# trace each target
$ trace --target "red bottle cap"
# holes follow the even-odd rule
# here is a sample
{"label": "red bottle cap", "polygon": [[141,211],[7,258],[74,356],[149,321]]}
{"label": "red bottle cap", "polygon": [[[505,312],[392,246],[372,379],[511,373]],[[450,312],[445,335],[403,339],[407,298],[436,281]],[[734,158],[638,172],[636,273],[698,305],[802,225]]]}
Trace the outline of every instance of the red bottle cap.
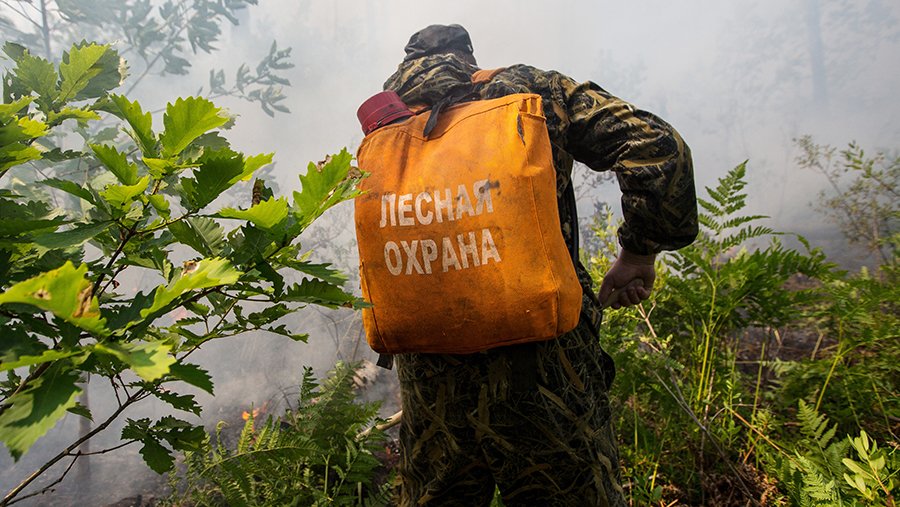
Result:
{"label": "red bottle cap", "polygon": [[397,93],[393,91],[384,91],[374,95],[365,101],[358,109],[357,115],[362,127],[364,134],[367,135],[378,128],[396,120],[413,116],[413,114],[402,101]]}

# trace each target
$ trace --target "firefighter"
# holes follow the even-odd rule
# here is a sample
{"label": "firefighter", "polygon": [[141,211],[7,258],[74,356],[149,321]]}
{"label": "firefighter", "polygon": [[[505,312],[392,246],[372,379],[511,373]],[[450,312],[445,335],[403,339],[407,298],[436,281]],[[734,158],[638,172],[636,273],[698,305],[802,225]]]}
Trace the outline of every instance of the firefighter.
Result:
{"label": "firefighter", "polygon": [[[655,279],[654,262],[657,253],[690,245],[699,230],[690,150],[678,133],[663,120],[616,97],[591,82],[579,83],[561,73],[515,64],[498,71],[476,91],[482,100],[518,93],[540,94],[552,146],[561,230],[583,291],[581,318],[575,329],[552,340],[496,348],[468,355],[405,353],[396,356],[403,412],[400,434],[402,461],[400,469],[402,505],[488,506],[497,486],[506,505],[623,506],[625,502],[619,478],[619,460],[608,395],[615,365],[599,343],[602,303],[615,308],[635,305],[649,297]],[[406,56],[384,85],[412,107],[433,107],[470,83],[478,68],[468,32],[459,25],[431,25],[413,35],[405,48]],[[597,291],[585,267],[579,261],[578,221],[572,179],[574,159],[595,171],[613,171],[621,188],[624,223],[617,232],[621,250]]]}

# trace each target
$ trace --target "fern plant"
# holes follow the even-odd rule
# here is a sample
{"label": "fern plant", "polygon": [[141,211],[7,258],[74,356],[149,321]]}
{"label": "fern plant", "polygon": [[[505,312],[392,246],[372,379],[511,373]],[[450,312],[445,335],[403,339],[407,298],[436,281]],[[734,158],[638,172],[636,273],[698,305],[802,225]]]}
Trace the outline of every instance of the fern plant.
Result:
{"label": "fern plant", "polygon": [[[735,167],[700,199],[701,234],[693,245],[662,257],[652,298],[638,308],[611,311],[604,315],[604,345],[611,346],[618,370],[613,399],[624,400],[618,425],[623,431],[622,455],[632,465],[630,481],[634,485],[648,483],[646,489],[633,485],[631,493],[635,503],[658,502],[661,491],[668,503],[674,498],[690,504],[707,502],[699,493],[712,474],[738,475],[746,497],[756,496],[742,471],[754,443],[742,421],[754,421],[759,401],[751,386],[761,383],[761,370],[746,378],[737,361],[737,350],[748,326],[771,328],[799,321],[807,307],[821,296],[814,288],[798,290],[788,287],[787,281],[799,275],[814,278],[827,278],[833,267],[800,237],[801,250],[789,248],[781,241],[781,234],[759,223],[765,216],[746,214],[746,162]],[[613,228],[601,220],[594,229],[596,235],[610,239],[590,261],[593,276],[600,281],[615,250]],[[663,476],[668,481],[667,488],[656,490]]]}
{"label": "fern plant", "polygon": [[[777,476],[792,505],[803,506],[868,506],[873,505],[894,506],[892,493],[900,467],[900,460],[896,449],[890,452],[882,449],[862,430],[859,436],[836,439],[837,425],[832,425],[826,417],[800,399],[797,414],[801,437],[792,443],[793,453],[766,455],[766,459]],[[856,451],[859,461],[847,457],[851,446]]]}
{"label": "fern plant", "polygon": [[384,484],[373,484],[374,473],[381,465],[374,453],[384,444],[384,434],[376,429],[361,436],[362,430],[376,421],[378,403],[359,403],[355,402],[354,365],[339,363],[320,386],[309,367],[305,369],[297,406],[289,409],[279,418],[270,417],[258,427],[251,414],[234,446],[228,445],[224,430],[227,426],[220,422],[213,437],[207,436],[200,450],[185,453],[186,469],[182,477],[173,476],[174,494],[166,501],[172,505],[221,506],[266,505],[277,506],[290,505],[307,506],[330,505],[386,505],[390,498],[391,480]]}
{"label": "fern plant", "polygon": [[832,268],[820,250],[810,248],[803,238],[797,237],[804,250],[787,248],[780,239],[781,233],[756,223],[767,217],[742,213],[746,203],[746,162],[735,167],[712,188],[706,188],[708,197],[699,199],[701,232],[695,244],[664,257],[664,268],[667,273],[665,291],[659,291],[654,317],[655,327],[680,338],[673,341],[673,354],[686,369],[684,389],[693,408],[699,412],[706,412],[716,400],[731,405],[738,403],[733,350],[739,331],[753,327],[775,328],[799,320],[801,311],[820,296],[814,289],[793,290],[786,287],[788,281],[799,275],[815,279],[827,277]]}

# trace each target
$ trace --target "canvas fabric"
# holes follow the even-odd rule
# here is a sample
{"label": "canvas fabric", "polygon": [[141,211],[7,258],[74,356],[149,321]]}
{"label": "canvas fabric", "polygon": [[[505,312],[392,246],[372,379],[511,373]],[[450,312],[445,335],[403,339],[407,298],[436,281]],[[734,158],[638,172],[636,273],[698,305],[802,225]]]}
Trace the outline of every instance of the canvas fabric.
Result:
{"label": "canvas fabric", "polygon": [[514,94],[495,99],[461,103],[442,110],[429,136],[422,134],[430,114],[423,114],[401,123],[380,128],[366,137],[357,154],[360,169],[370,174],[359,185],[364,193],[356,199],[355,214],[363,297],[374,306],[362,311],[367,337],[371,348],[381,353],[472,353],[495,347],[554,338],[576,327],[582,306],[582,289],[559,226],[555,171],[540,95]]}

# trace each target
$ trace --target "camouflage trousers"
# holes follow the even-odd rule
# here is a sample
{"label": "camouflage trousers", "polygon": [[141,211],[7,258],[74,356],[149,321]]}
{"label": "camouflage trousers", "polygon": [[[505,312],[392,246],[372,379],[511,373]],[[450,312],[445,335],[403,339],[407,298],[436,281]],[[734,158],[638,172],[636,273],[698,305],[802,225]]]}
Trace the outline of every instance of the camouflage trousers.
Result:
{"label": "camouflage trousers", "polygon": [[402,354],[397,357],[403,413],[400,431],[401,461],[401,506],[489,506],[496,484],[506,506],[626,506],[619,480],[618,453],[607,394],[615,372],[611,358],[601,349],[596,333],[582,320],[576,329],[554,340],[500,348],[471,355]]}

